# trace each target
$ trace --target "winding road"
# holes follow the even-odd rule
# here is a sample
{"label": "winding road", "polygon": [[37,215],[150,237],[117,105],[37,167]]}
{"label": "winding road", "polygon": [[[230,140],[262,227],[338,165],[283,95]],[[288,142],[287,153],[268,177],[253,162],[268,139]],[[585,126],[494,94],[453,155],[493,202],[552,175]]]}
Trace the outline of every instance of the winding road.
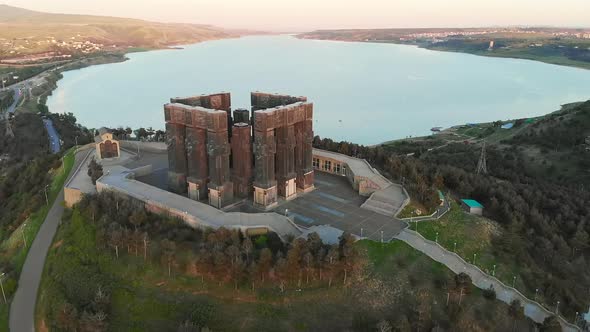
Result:
{"label": "winding road", "polygon": [[[18,286],[10,307],[9,327],[11,332],[35,332],[35,310],[38,290],[41,279],[48,250],[51,245],[64,211],[63,203],[64,199],[64,192],[62,188],[47,215],[39,231],[32,244],[20,275]],[[74,171],[69,174],[67,181],[74,175],[86,157],[91,151],[84,150],[76,153],[73,169]]]}

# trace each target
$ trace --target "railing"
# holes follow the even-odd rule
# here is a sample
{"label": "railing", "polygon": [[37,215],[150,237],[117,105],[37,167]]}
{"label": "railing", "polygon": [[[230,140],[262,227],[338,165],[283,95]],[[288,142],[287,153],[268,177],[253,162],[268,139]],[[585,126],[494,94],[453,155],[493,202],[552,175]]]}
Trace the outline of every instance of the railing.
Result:
{"label": "railing", "polygon": [[582,331],[577,325],[570,323],[564,318],[558,314],[553,313],[547,309],[540,303],[529,299],[517,289],[506,285],[501,281],[494,276],[489,275],[483,271],[477,266],[469,263],[457,254],[446,249],[436,242],[429,240],[425,238],[419,233],[415,231],[408,229],[402,230],[417,237],[421,240],[431,245],[436,246],[445,252],[445,254],[453,256],[459,260],[465,265],[474,269],[485,277],[490,279],[494,281],[504,288],[505,291],[509,291],[514,292],[517,296],[521,298],[521,302],[524,308],[524,302],[536,306],[548,316],[556,316],[559,320],[562,326],[568,327],[577,331]]}

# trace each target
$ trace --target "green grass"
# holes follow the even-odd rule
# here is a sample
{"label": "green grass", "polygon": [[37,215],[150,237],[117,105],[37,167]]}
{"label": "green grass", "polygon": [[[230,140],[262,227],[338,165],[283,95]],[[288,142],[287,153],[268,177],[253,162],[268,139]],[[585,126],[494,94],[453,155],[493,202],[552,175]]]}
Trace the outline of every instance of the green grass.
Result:
{"label": "green grass", "polygon": [[[0,244],[1,250],[14,250],[16,245],[21,247],[15,250],[14,254],[11,259],[15,265],[19,275],[26,259],[30,246],[37,234],[50,208],[53,204],[64,184],[66,179],[74,164],[74,150],[72,147],[63,157],[64,162],[60,168],[54,171],[54,175],[48,191],[49,206],[44,206],[29,217],[26,222],[26,226],[22,225],[11,234],[11,236]],[[8,331],[8,324],[9,306],[2,306],[0,313],[0,331]],[[16,289],[17,283],[16,279],[11,278],[3,280],[7,298],[11,297]],[[23,234],[27,242],[27,247],[24,249]]]}
{"label": "green grass", "polygon": [[[213,331],[272,331],[347,330],[362,312],[371,311],[367,305],[388,306],[406,311],[410,305],[403,299],[413,299],[426,292],[433,301],[432,311],[440,315],[446,310],[443,305],[452,286],[453,273],[445,267],[400,241],[385,244],[364,240],[357,243],[358,248],[367,255],[368,278],[351,288],[321,286],[308,288],[300,292],[291,287],[281,294],[275,284],[253,291],[245,284],[236,290],[230,285],[220,285],[218,281],[194,277],[175,266],[171,279],[159,262],[144,259],[123,249],[118,260],[110,250],[96,249],[96,227],[75,209],[71,218],[62,223],[49,252],[39,293],[36,315],[37,326],[46,321],[51,320],[67,298],[71,298],[73,293],[88,292],[88,296],[99,285],[108,290],[111,296],[109,331],[175,331],[179,323],[188,317],[194,308],[209,308],[203,320]],[[477,289],[463,299],[468,316],[476,315],[475,310],[491,311],[481,324],[491,330],[496,320],[505,321],[505,306],[499,302],[485,300]],[[451,296],[451,303],[457,303],[457,294]]]}
{"label": "green grass", "polygon": [[507,285],[512,286],[514,276],[517,277],[515,287],[524,294],[528,296],[534,296],[534,291],[527,288],[520,276],[520,265],[511,257],[499,256],[493,249],[491,242],[493,235],[500,231],[500,227],[490,220],[464,212],[457,202],[452,202],[450,211],[440,219],[435,221],[416,222],[410,223],[410,229],[418,232],[428,240],[435,241],[448,250],[456,253],[469,263],[476,265],[483,271],[491,275],[495,270],[495,276]]}

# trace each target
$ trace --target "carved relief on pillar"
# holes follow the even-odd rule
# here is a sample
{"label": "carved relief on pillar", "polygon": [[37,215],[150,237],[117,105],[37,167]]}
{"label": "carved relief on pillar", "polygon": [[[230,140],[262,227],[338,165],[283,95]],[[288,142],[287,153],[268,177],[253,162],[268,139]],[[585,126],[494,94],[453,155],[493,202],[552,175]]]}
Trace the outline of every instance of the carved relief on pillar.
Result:
{"label": "carved relief on pillar", "polygon": [[193,192],[191,196],[193,198],[203,199],[207,197],[208,170],[207,141],[207,133],[205,129],[188,127],[186,129],[186,147],[188,171],[189,194],[193,191],[198,190],[198,194]]}
{"label": "carved relief on pillar", "polygon": [[276,144],[274,138],[274,132],[270,130],[268,131],[256,131],[254,136],[255,173],[254,185],[261,187],[268,188],[276,185],[275,174],[275,164]]}
{"label": "carved relief on pillar", "polygon": [[252,157],[251,126],[245,123],[241,122],[234,125],[233,132],[233,136],[234,138],[231,143],[233,165],[233,169],[232,181],[234,185],[234,194],[240,197],[247,198],[251,192],[252,182]]}

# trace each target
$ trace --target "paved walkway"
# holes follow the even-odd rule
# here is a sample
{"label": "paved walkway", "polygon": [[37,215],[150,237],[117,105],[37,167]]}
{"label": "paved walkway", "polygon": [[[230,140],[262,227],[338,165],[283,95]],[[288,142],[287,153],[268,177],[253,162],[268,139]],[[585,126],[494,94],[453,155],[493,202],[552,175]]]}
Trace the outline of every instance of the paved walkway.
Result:
{"label": "paved walkway", "polygon": [[[406,229],[394,238],[403,241],[415,249],[422,252],[436,261],[445,265],[456,274],[464,272],[470,276],[474,285],[481,289],[488,289],[491,284],[496,292],[497,299],[509,304],[515,299],[519,300],[524,307],[525,315],[538,323],[542,323],[545,318],[553,314],[538,303],[527,298],[515,289],[505,285],[495,278],[486,274],[475,266],[464,261],[460,256],[445,249],[436,243],[430,241],[413,231]],[[580,331],[572,324],[570,324],[560,317],[560,322],[564,331]]]}
{"label": "paved walkway", "polygon": [[[9,327],[11,332],[34,332],[36,299],[47,253],[52,242],[63,213],[64,209],[62,202],[64,201],[64,193],[62,188],[53,204],[32,244],[20,275],[18,286],[10,307]],[[76,154],[73,169],[78,167],[86,155],[88,151],[81,151]]]}
{"label": "paved walkway", "polygon": [[48,134],[50,145],[51,152],[55,154],[59,152],[61,148],[60,139],[58,134],[56,130],[53,125],[52,121],[48,119],[43,119],[43,122],[46,128]]}

